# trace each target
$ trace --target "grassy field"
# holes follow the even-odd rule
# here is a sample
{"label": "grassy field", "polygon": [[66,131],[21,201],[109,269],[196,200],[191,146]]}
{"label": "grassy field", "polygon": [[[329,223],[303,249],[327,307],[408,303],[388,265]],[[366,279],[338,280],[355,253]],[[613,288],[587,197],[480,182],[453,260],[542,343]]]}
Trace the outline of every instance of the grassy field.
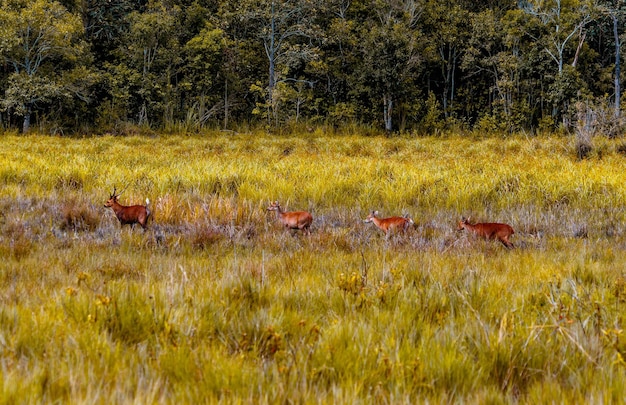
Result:
{"label": "grassy field", "polygon": [[[316,132],[298,137],[272,137],[264,135],[223,135],[76,139],[39,136],[0,136],[0,404],[40,403],[349,403],[620,403],[626,396],[626,337],[623,332],[626,303],[626,189],[622,141],[597,138],[590,159],[577,161],[574,140],[565,137],[435,138],[329,136]],[[514,251],[455,230],[462,215],[477,221],[507,222],[515,228]],[[120,227],[112,211],[102,206],[116,186],[123,205],[138,204],[149,198],[153,217],[148,231]],[[275,199],[291,210],[309,210],[314,218],[311,236],[285,232],[266,208]],[[373,209],[385,216],[410,214],[416,223],[407,233],[387,237],[363,220]]]}

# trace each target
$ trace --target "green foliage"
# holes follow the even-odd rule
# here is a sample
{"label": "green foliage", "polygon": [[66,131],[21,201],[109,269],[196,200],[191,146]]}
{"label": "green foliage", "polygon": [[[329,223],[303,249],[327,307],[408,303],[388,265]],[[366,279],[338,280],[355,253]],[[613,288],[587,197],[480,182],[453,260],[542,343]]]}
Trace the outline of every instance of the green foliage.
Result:
{"label": "green foliage", "polygon": [[[78,16],[72,14],[56,1],[33,0],[24,2],[16,2],[4,1],[0,15],[0,53],[5,62],[13,67],[13,72],[9,77],[2,104],[3,109],[13,111],[18,115],[24,117],[23,131],[28,132],[30,123],[30,116],[33,109],[54,99],[62,98],[71,86],[59,79],[72,63],[76,62],[85,49],[79,39],[83,32],[83,26]],[[67,64],[65,69],[61,63]]]}
{"label": "green foliage", "polygon": [[[546,130],[546,116],[559,125],[552,128],[568,133],[575,125],[570,107],[582,98],[599,99],[616,92],[615,43],[623,33],[624,14],[618,4],[572,0],[480,3],[428,1],[244,1],[234,2],[94,0],[89,2],[28,0],[3,0],[0,9],[0,57],[7,67],[0,75],[2,129],[13,131],[19,119],[25,132],[33,122],[43,132],[58,134],[112,133],[117,134],[149,133],[153,131],[198,133],[215,127],[242,132],[252,128],[279,134],[327,123],[339,130],[352,131],[354,127],[368,128],[375,133],[439,133],[443,130],[529,132]],[[612,127],[610,137],[621,134],[621,121],[604,118]],[[607,15],[615,16],[618,32],[614,35],[612,20]],[[605,110],[614,101],[604,98]]]}
{"label": "green foliage", "polygon": [[426,106],[425,107],[426,113],[421,124],[424,131],[428,134],[437,135],[441,134],[441,133],[444,128],[445,124],[442,118],[442,111],[441,106],[435,95],[431,92],[426,102]]}
{"label": "green foliage", "polygon": [[190,87],[199,87],[197,90],[200,94],[207,93],[211,88],[215,79],[215,73],[219,67],[219,59],[226,43],[224,32],[220,29],[207,25],[198,35],[193,38],[185,45],[185,49],[188,54],[188,59],[187,66],[194,73],[188,77]]}
{"label": "green foliage", "polygon": [[8,86],[1,106],[5,109],[12,109],[19,115],[23,116],[30,113],[34,103],[46,103],[59,96],[61,90],[58,84],[46,77],[32,76],[25,73],[17,73],[10,76]]}

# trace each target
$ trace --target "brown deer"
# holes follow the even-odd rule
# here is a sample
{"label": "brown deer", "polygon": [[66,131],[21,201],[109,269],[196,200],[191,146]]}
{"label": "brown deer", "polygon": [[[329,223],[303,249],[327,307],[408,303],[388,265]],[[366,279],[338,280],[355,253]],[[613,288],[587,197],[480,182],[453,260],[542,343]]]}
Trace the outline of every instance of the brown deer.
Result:
{"label": "brown deer", "polygon": [[510,249],[514,248],[514,244],[509,241],[509,237],[515,233],[514,229],[510,225],[501,223],[481,223],[471,224],[469,218],[462,217],[461,221],[458,224],[457,230],[461,231],[464,229],[486,240],[498,240],[506,247]]}
{"label": "brown deer", "polygon": [[146,206],[141,205],[123,206],[117,201],[120,194],[116,194],[116,187],[104,205],[106,207],[111,207],[120,222],[121,226],[128,224],[132,227],[137,223],[141,225],[144,230],[147,229],[148,220],[151,214],[149,207],[149,199],[146,199]]}
{"label": "brown deer", "polygon": [[408,215],[401,217],[396,216],[387,218],[379,218],[378,215],[379,215],[378,211],[372,211],[363,222],[368,223],[373,223],[387,235],[388,235],[392,232],[399,231],[406,231],[409,227],[413,226],[414,222]]}
{"label": "brown deer", "polygon": [[297,211],[287,212],[283,210],[278,201],[276,201],[271,203],[267,210],[276,212],[276,216],[287,230],[302,230],[306,234],[310,234],[310,229],[313,219],[312,215],[308,212],[304,211]]}

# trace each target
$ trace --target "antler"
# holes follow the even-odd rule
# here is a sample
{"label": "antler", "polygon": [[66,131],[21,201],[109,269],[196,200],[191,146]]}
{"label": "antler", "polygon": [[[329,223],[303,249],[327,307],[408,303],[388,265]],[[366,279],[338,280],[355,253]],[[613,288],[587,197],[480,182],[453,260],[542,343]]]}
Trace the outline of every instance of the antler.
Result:
{"label": "antler", "polygon": [[127,189],[129,185],[127,183],[127,185],[122,191],[117,194],[118,197]]}

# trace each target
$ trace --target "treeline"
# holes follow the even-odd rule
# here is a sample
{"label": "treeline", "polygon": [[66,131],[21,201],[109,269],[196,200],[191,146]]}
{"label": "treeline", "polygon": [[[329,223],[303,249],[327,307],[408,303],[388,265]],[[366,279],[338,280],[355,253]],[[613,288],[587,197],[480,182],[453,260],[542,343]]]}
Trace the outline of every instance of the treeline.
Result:
{"label": "treeline", "polygon": [[193,132],[205,128],[238,129],[242,126],[276,128],[325,125],[335,127],[357,125],[379,130],[436,133],[452,129],[507,132],[565,129],[601,131],[613,136],[620,134],[620,52],[626,27],[626,3],[622,0],[387,0],[15,0],[0,0],[0,124],[4,129],[26,131],[33,127],[52,133],[122,133],[144,129]]}

